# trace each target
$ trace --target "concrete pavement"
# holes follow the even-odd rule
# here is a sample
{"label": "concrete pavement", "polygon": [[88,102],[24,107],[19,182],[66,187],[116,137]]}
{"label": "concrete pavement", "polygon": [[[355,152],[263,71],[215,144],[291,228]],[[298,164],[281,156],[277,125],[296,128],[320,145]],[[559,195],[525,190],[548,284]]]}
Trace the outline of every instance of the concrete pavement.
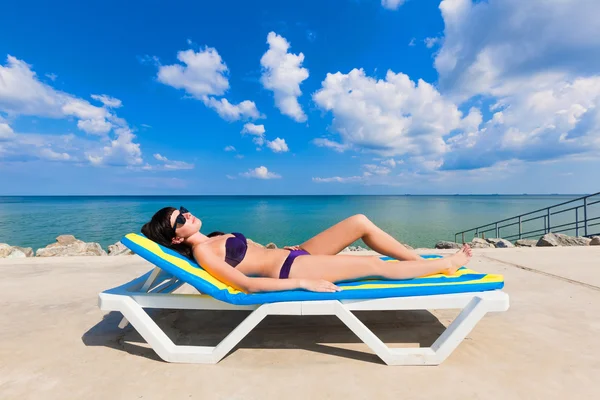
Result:
{"label": "concrete pavement", "polygon": [[[378,398],[429,399],[551,399],[600,397],[600,248],[476,249],[470,267],[478,271],[499,273],[505,276],[505,291],[511,296],[511,307],[507,312],[488,314],[445,362],[438,367],[390,367],[385,365],[335,317],[324,316],[308,317],[270,316],[242,341],[236,349],[217,365],[170,364],[160,360],[131,327],[121,332],[116,326],[121,317],[118,313],[103,314],[97,307],[97,293],[132,279],[151,267],[139,257],[88,257],[0,260],[0,399],[59,399],[72,398],[107,399],[167,398],[232,399]],[[416,345],[429,346],[458,312],[451,310],[409,312],[363,312],[356,315],[384,341],[392,346]],[[245,312],[165,311],[153,316],[177,344],[214,345],[245,317]]]}

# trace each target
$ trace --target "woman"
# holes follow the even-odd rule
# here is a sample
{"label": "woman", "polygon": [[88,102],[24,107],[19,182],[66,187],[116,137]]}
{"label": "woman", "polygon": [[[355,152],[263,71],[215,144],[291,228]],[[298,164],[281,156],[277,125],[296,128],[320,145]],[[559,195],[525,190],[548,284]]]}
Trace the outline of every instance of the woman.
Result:
{"label": "woman", "polygon": [[[214,277],[236,289],[247,293],[301,289],[318,292],[333,292],[341,290],[334,282],[373,277],[388,279],[405,279],[437,273],[453,273],[461,266],[467,264],[472,254],[470,247],[466,244],[455,254],[443,258],[424,259],[401,244],[361,214],[354,215],[338,223],[298,246],[292,246],[281,249],[268,249],[250,242],[240,233],[224,234],[218,231],[205,236],[199,231],[203,223],[182,206],[179,210],[171,207],[165,207],[157,212],[142,228],[142,233],[151,240],[170,248],[189,258],[194,259]],[[378,256],[337,255],[342,249],[361,238],[373,250],[404,262],[390,263],[383,262]]]}

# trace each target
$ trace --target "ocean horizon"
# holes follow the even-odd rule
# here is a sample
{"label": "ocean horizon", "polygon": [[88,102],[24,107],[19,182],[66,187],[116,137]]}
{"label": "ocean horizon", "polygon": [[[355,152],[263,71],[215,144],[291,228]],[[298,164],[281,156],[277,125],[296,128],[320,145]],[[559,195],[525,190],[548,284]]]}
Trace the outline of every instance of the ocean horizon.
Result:
{"label": "ocean horizon", "polygon": [[[439,240],[453,241],[455,233],[506,218],[533,211],[581,197],[587,194],[463,194],[425,195],[421,194],[379,195],[359,195],[86,195],[0,196],[0,243],[38,249],[54,242],[56,237],[62,234],[70,234],[86,242],[96,242],[106,249],[130,232],[140,232],[141,227],[159,209],[166,206],[184,206],[204,222],[200,231],[206,234],[212,231],[242,232],[254,241],[264,244],[272,242],[279,247],[301,243],[330,226],[354,214],[364,214],[380,227],[398,240],[411,246],[433,248]],[[360,240],[353,244],[365,246]]]}

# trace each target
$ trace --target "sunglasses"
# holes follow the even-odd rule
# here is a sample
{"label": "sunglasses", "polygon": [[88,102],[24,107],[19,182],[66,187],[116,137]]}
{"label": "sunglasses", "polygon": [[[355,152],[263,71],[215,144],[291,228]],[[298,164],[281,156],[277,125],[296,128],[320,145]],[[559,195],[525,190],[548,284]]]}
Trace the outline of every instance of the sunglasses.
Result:
{"label": "sunglasses", "polygon": [[184,216],[185,213],[189,213],[189,211],[185,208],[182,205],[179,209],[179,214],[177,217],[173,226],[173,230],[175,233],[177,226],[177,224],[185,225],[185,224],[187,220]]}

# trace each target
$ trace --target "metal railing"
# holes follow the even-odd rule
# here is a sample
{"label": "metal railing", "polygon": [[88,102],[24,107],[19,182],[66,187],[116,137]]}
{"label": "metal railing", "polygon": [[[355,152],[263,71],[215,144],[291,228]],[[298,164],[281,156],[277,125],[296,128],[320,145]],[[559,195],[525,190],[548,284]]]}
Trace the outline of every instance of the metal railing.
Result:
{"label": "metal railing", "polygon": [[[600,216],[591,217],[591,206],[600,203],[600,192],[582,197],[541,209],[491,223],[456,233],[454,239],[456,243],[459,234],[462,239],[462,243],[465,243],[465,233],[474,232],[474,237],[482,237],[484,240],[486,233],[493,232],[495,238],[502,238],[508,240],[524,239],[533,237],[538,238],[544,234],[552,232],[557,233],[569,231],[575,231],[575,236],[580,236],[580,230],[584,237],[588,237],[600,235]],[[543,228],[523,232],[523,224],[538,221],[543,218]],[[503,236],[501,232],[502,228],[512,227],[516,225],[519,229],[515,228],[511,229],[518,232]],[[581,202],[582,204],[552,212],[552,210],[570,203]],[[574,220],[564,221],[566,213],[574,210]],[[563,221],[551,216],[562,215]],[[528,217],[537,213],[542,213],[538,216]],[[580,220],[581,210],[584,218]],[[558,223],[554,220],[559,220]],[[590,200],[595,197],[596,199]]]}

